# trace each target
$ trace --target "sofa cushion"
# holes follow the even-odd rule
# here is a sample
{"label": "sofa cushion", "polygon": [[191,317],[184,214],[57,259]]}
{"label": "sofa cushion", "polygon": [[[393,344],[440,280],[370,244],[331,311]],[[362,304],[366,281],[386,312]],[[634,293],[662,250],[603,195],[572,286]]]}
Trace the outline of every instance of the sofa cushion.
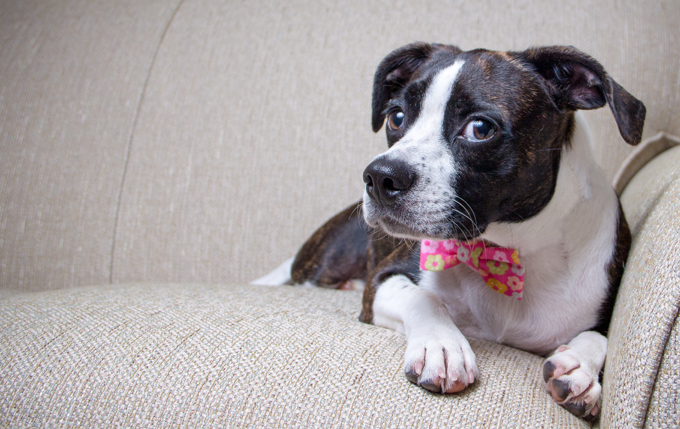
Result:
{"label": "sofa cushion", "polygon": [[109,282],[111,277],[111,257],[121,187],[138,109],[157,47],[179,0],[60,0],[51,2],[31,1],[0,2],[0,288],[24,291],[33,291]]}
{"label": "sofa cushion", "polygon": [[673,348],[666,350],[678,312],[680,301],[680,200],[680,146],[663,153],[643,168],[627,186],[621,198],[624,210],[630,221],[634,239],[618,295],[609,333],[609,345],[603,386],[604,402],[601,422],[603,427],[615,422],[618,427],[643,427],[653,393],[672,409],[669,413],[679,413],[677,403],[673,404],[663,397],[658,396],[655,385],[662,362],[674,361]]}
{"label": "sofa cushion", "polygon": [[677,368],[680,368],[680,320],[676,318],[673,328],[667,342],[654,386],[645,421],[646,426],[651,428],[666,427],[670,427],[673,423],[678,424],[680,420],[680,372]]}
{"label": "sofa cushion", "polygon": [[482,377],[462,395],[435,395],[406,381],[402,371],[405,337],[392,331],[357,322],[361,296],[354,292],[288,287],[225,286],[193,284],[128,284],[9,296],[0,305],[0,426],[167,427],[403,427],[413,428],[436,427],[589,427],[553,402],[541,384],[542,358],[508,347],[482,341],[472,341]]}
{"label": "sofa cushion", "polygon": [[[667,194],[669,188],[680,179],[680,147],[675,147],[660,154],[645,165],[626,186],[620,198],[634,241],[647,221],[649,217],[663,198],[673,198],[673,194]],[[675,213],[667,213],[668,218],[672,218]]]}

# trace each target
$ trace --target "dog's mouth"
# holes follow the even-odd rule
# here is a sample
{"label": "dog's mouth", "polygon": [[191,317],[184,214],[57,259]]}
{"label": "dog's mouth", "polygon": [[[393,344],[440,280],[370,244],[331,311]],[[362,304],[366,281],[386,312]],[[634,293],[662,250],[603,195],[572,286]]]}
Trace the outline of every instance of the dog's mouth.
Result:
{"label": "dog's mouth", "polygon": [[486,225],[480,225],[474,217],[459,210],[452,210],[442,209],[434,211],[420,210],[416,207],[396,207],[388,209],[376,203],[365,195],[363,207],[364,219],[369,226],[383,231],[392,237],[416,240],[423,240],[427,239],[440,241],[453,239],[461,241],[469,241],[478,238],[486,230]]}
{"label": "dog's mouth", "polygon": [[371,226],[384,232],[393,237],[415,240],[421,240],[426,238],[421,231],[418,231],[408,226],[386,217],[378,218],[375,224]]}

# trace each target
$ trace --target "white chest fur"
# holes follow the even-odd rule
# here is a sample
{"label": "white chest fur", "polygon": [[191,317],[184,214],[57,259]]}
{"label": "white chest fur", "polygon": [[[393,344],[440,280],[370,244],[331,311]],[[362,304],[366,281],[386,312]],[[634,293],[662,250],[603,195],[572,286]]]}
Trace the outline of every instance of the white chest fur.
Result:
{"label": "white chest fur", "polygon": [[419,283],[420,287],[437,295],[447,308],[454,322],[463,334],[509,345],[541,354],[548,352],[596,324],[600,306],[607,292],[608,282],[606,267],[611,258],[616,238],[618,207],[616,196],[601,170],[593,160],[589,133],[581,115],[577,114],[575,132],[571,147],[563,150],[557,184],[552,200],[537,216],[520,223],[491,224],[482,238],[502,246],[517,248],[526,271],[523,301],[518,301],[495,292],[486,286],[479,275],[463,265],[441,272],[424,272]]}

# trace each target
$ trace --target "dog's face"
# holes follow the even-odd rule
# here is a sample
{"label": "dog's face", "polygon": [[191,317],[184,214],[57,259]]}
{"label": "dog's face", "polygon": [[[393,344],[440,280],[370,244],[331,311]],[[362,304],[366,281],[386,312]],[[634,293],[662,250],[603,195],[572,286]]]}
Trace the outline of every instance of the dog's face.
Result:
{"label": "dog's face", "polygon": [[397,237],[469,240],[480,236],[491,222],[520,222],[539,213],[552,198],[557,178],[561,150],[570,142],[574,110],[598,108],[609,102],[624,140],[632,144],[639,143],[645,114],[643,105],[612,80],[595,60],[571,48],[541,48],[518,53],[503,53],[480,50],[464,52],[453,46],[414,44],[397,50],[384,59],[376,72],[373,95],[373,129],[377,132],[385,121],[389,150],[376,158],[365,170],[364,214],[367,223]]}

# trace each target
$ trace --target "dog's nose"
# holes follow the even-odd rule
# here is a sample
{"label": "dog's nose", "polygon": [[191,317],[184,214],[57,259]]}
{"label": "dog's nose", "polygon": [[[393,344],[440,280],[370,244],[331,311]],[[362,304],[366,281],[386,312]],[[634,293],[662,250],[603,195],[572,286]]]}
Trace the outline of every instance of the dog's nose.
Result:
{"label": "dog's nose", "polygon": [[388,160],[380,158],[370,163],[363,173],[363,178],[366,185],[366,191],[375,201],[385,206],[393,204],[397,198],[408,190],[414,181],[414,175],[406,163],[400,161]]}

